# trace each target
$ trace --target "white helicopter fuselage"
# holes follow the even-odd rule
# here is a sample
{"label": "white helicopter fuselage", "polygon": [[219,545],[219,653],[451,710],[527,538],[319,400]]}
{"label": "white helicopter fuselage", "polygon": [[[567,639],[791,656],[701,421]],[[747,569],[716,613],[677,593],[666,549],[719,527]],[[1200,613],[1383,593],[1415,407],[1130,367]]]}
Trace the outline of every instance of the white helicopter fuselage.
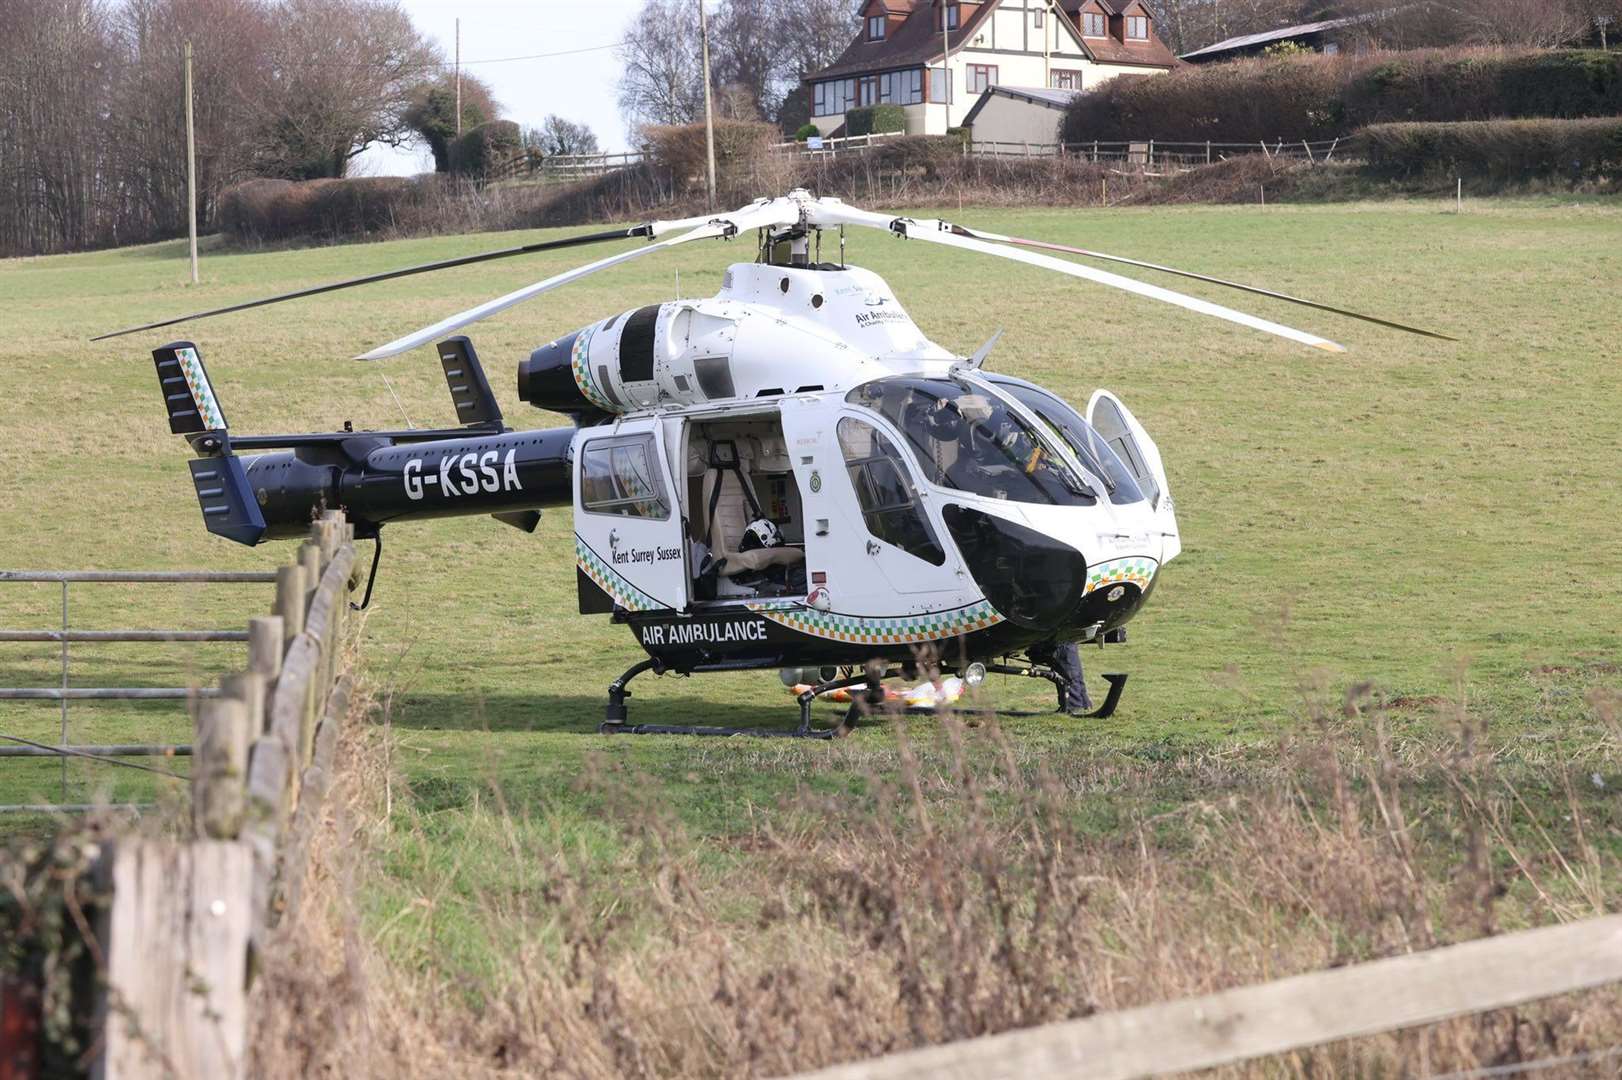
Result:
{"label": "white helicopter fuselage", "polygon": [[[803,268],[741,263],[728,267],[720,294],[623,313],[538,350],[533,361],[557,367],[564,348],[578,394],[612,419],[582,426],[573,444],[574,516],[582,611],[611,613],[630,624],[648,652],[677,670],[780,656],[784,663],[834,662],[866,649],[897,656],[924,646],[1010,651],[1043,637],[1099,640],[1136,614],[1164,564],[1181,550],[1175,515],[1156,448],[1134,418],[1106,391],[1095,395],[1088,412],[1109,411],[1113,427],[1079,448],[1044,414],[1062,408],[1078,426],[1081,416],[1041,388],[997,375],[927,339],[880,276],[859,268]],[[706,554],[750,562],[734,537],[715,534],[742,521],[716,505],[717,488],[737,498],[732,475],[759,500],[748,513],[774,520],[789,552],[769,559],[771,574],[720,575],[707,593],[700,563]],[[987,425],[997,424],[1018,449],[1014,462],[976,471],[957,446],[979,441],[982,455],[1007,454]],[[1074,492],[1018,476],[1021,469],[1080,477]],[[943,440],[914,420],[932,402],[930,425],[944,416],[960,430]],[[1075,553],[1044,579],[1042,545]],[[965,530],[989,530],[1014,539],[965,542]],[[1143,473],[1126,497],[1109,475]],[[887,408],[866,399],[873,387],[895,389]],[[1110,470],[1100,469],[1100,453],[1118,455]]]}

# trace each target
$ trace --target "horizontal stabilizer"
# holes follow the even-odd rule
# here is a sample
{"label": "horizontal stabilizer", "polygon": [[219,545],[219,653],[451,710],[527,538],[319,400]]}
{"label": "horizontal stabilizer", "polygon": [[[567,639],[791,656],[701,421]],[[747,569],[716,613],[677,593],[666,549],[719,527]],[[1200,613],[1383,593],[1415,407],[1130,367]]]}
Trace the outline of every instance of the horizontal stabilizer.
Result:
{"label": "horizontal stabilizer", "polygon": [[249,547],[257,544],[266,530],[266,524],[260,508],[250,489],[242,459],[230,454],[222,456],[197,458],[188,462],[207,530]]}
{"label": "horizontal stabilizer", "polygon": [[437,349],[457,414],[458,421],[465,425],[502,426],[503,416],[471,342],[466,336],[456,336],[438,343]]}
{"label": "horizontal stabilizer", "polygon": [[172,433],[187,435],[226,429],[227,423],[210,383],[203,363],[195,345],[182,340],[153,350],[153,357],[163,395]]}
{"label": "horizontal stabilizer", "polygon": [[494,519],[504,524],[517,528],[526,533],[534,533],[541,520],[541,512],[536,510],[497,513],[492,515]]}

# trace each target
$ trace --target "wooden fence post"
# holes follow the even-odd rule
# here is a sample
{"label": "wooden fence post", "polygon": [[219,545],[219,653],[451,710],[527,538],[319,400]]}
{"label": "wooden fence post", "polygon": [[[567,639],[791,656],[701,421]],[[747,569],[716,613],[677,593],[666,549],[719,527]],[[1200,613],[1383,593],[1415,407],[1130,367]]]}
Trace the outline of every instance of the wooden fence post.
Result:
{"label": "wooden fence post", "polygon": [[249,622],[249,669],[261,675],[269,687],[279,676],[287,640],[283,618],[278,615],[253,617]]}
{"label": "wooden fence post", "polygon": [[216,1080],[234,1080],[245,1075],[247,1036],[247,972],[252,862],[247,848],[234,842],[202,841],[184,844],[148,839],[116,840],[102,870],[109,880],[111,898],[100,938],[106,950],[106,983],[101,1058],[93,1074],[107,1080]]}
{"label": "wooden fence post", "polygon": [[263,731],[266,721],[267,681],[261,673],[252,670],[224,675],[219,682],[223,698],[240,700],[245,706],[248,724],[248,739],[250,743]]}
{"label": "wooden fence post", "polygon": [[304,570],[300,564],[296,563],[278,568],[274,614],[283,620],[283,649],[284,653],[304,627],[306,602],[305,597]]}
{"label": "wooden fence post", "polygon": [[191,781],[195,834],[215,839],[233,839],[240,830],[244,816],[248,745],[250,737],[248,706],[241,701],[223,697],[203,701],[198,714]]}

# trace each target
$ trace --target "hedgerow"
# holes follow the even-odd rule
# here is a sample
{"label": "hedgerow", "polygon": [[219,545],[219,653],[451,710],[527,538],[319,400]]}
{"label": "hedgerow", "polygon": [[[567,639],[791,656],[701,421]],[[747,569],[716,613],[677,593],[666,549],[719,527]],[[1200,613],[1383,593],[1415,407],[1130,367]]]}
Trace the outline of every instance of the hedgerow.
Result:
{"label": "hedgerow", "polygon": [[1153,78],[1112,81],[1076,99],[1067,112],[1063,127],[1066,142],[1130,140],[1251,142],[1334,138],[1374,123],[1467,121],[1512,118],[1584,118],[1622,113],[1622,54],[1585,51],[1421,50],[1403,53],[1267,58],[1191,67]]}
{"label": "hedgerow", "polygon": [[1504,182],[1535,178],[1592,179],[1622,175],[1622,117],[1573,120],[1506,120],[1478,122],[1381,124],[1369,126],[1357,137],[1371,170],[1383,176],[1417,178],[1433,175],[1488,178]]}

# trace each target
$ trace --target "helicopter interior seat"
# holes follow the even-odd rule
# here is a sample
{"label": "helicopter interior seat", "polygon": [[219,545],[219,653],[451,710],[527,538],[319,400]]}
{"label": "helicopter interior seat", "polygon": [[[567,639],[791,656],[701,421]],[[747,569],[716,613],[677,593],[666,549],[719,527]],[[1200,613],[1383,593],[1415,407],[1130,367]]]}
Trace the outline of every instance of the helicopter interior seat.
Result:
{"label": "helicopter interior seat", "polygon": [[719,575],[726,580],[747,577],[773,568],[794,566],[804,563],[804,549],[790,546],[739,549],[752,522],[767,517],[759,502],[754,472],[757,464],[770,464],[774,455],[763,452],[761,439],[753,435],[730,438],[711,437],[700,449],[705,453],[705,468],[698,506],[702,516],[698,536],[721,563]]}

